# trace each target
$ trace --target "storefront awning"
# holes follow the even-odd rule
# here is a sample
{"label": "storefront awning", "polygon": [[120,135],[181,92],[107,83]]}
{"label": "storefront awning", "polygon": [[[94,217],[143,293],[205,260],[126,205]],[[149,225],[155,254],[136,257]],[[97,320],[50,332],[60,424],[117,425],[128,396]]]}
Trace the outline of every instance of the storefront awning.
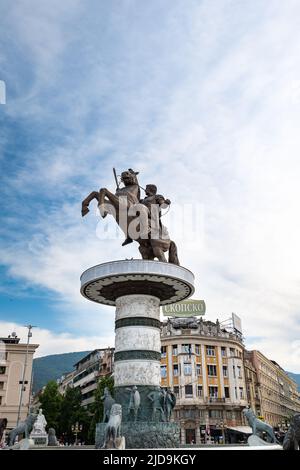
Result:
{"label": "storefront awning", "polygon": [[249,434],[249,436],[253,432],[251,427],[247,426],[237,426],[235,427],[227,427],[228,430],[230,430],[241,433],[245,434]]}

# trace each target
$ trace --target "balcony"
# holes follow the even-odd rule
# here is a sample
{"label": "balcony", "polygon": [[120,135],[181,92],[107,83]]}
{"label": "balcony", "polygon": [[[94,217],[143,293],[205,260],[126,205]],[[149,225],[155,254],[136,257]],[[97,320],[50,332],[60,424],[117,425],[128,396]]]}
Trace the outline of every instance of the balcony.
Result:
{"label": "balcony", "polygon": [[225,398],[209,397],[207,398],[205,398],[205,403],[212,403],[216,404],[221,403],[219,404],[224,403],[226,402],[226,399]]}

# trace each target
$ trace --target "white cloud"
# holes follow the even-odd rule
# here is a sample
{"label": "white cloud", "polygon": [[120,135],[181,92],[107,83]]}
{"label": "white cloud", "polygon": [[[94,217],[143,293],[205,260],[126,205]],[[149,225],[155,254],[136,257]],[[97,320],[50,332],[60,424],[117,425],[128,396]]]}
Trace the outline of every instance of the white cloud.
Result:
{"label": "white cloud", "polygon": [[[32,329],[32,337],[29,343],[39,345],[35,353],[34,357],[41,357],[47,355],[71,352],[92,350],[99,348],[114,347],[114,335],[100,336],[77,336],[66,333],[55,333],[46,329],[37,328]],[[22,343],[26,343],[28,330],[22,325],[10,322],[6,322],[0,321],[0,336],[5,337],[14,332],[16,332]]]}
{"label": "white cloud", "polygon": [[[11,275],[55,292],[63,312],[66,328],[82,324],[85,332],[101,329],[108,335],[113,323],[113,312],[107,316],[105,308],[89,304],[79,295],[79,275],[88,267],[106,260],[137,256],[137,247],[121,248],[118,240],[107,242],[96,237],[96,225],[100,234],[105,224],[91,214],[80,220],[80,201],[88,192],[101,186],[114,187],[110,168],[116,164],[118,170],[128,167],[140,169],[141,185],[152,182],[174,202],[201,203],[204,211],[203,228],[194,242],[178,243],[180,261],[196,274],[196,297],[206,299],[209,318],[227,317],[233,310],[242,317],[246,336],[262,338],[250,343],[285,367],[299,370],[299,250],[300,226],[298,214],[300,166],[299,157],[300,140],[298,126],[300,116],[298,43],[300,39],[298,19],[300,12],[299,2],[290,0],[285,2],[188,2],[189,7],[174,1],[163,8],[160,1],[141,6],[138,2],[125,2],[121,7],[99,8],[99,2],[92,2],[93,8],[82,11],[82,2],[71,3],[71,19],[69,1],[54,8],[40,4],[33,12],[21,2],[8,14],[8,22],[20,43],[24,42],[35,73],[30,86],[6,107],[11,117],[21,116],[33,122],[46,122],[51,126],[61,126],[68,138],[61,143],[51,142],[44,146],[33,147],[30,157],[7,183],[11,192],[16,191],[20,201],[24,195],[47,193],[50,200],[30,221],[19,220],[30,232],[30,239],[19,235],[16,243],[4,243],[1,256]],[[294,348],[291,358],[288,352],[290,346]]]}

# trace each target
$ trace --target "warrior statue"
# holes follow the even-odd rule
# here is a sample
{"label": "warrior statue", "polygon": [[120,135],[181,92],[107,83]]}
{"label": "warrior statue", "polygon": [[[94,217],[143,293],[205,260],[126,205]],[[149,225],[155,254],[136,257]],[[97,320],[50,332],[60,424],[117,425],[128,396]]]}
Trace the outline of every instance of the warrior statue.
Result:
{"label": "warrior statue", "polygon": [[136,386],[131,387],[133,388],[126,388],[127,391],[130,391],[130,397],[128,409],[128,413],[130,416],[133,412],[134,422],[138,421],[137,420],[138,413],[140,406],[140,395],[138,390]]}
{"label": "warrior statue", "polygon": [[176,403],[176,397],[174,393],[172,392],[170,388],[167,388],[165,392],[164,402],[164,406],[165,414],[167,422],[171,421],[170,420],[173,409],[175,407]]}
{"label": "warrior statue", "polygon": [[[156,422],[157,421],[166,421],[164,408],[165,400],[165,393],[162,388],[151,392],[148,395],[149,400],[152,402],[152,421]],[[159,413],[159,417],[157,416],[157,412]]]}
{"label": "warrior statue", "polygon": [[137,177],[138,173],[130,169],[121,173],[121,182],[125,185],[120,188],[116,175],[115,170],[114,171],[117,187],[115,194],[105,188],[101,188],[99,192],[93,191],[82,203],[82,216],[85,216],[89,211],[89,204],[93,199],[97,200],[100,213],[103,218],[110,214],[114,217],[116,221],[126,236],[123,246],[135,241],[139,243],[139,250],[143,259],[152,260],[156,258],[160,261],[167,262],[164,252],[169,252],[168,262],[179,265],[176,245],[170,238],[166,227],[161,224],[161,209],[170,206],[170,200],[166,199],[161,195],[158,195],[156,186],[152,184],[148,184],[145,189],[146,197],[141,200],[140,193],[140,187]]}
{"label": "warrior statue", "polygon": [[107,386],[106,388],[105,386],[103,396],[102,395],[101,400],[103,400],[103,423],[106,422],[108,422],[110,414],[111,409],[113,404],[115,404],[115,400],[113,399],[109,390]]}

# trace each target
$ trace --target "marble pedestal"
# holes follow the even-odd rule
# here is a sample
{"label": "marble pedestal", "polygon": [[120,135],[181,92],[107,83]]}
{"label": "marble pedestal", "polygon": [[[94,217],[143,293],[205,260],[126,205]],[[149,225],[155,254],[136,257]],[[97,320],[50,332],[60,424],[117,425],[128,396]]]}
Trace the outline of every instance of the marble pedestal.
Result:
{"label": "marble pedestal", "polygon": [[47,432],[41,433],[43,432],[39,433],[31,432],[30,436],[30,440],[34,443],[34,446],[39,447],[43,447],[48,445],[48,436]]}
{"label": "marble pedestal", "polygon": [[[190,297],[194,291],[194,276],[189,270],[172,264],[155,261],[139,260],[127,260],[106,263],[93,267],[84,272],[81,277],[81,293],[88,299],[101,304],[116,306],[115,329],[115,349],[114,366],[115,400],[122,405],[123,415],[123,424],[134,419],[128,409],[131,387],[136,386],[140,394],[141,402],[137,417],[137,422],[144,423],[140,429],[146,429],[148,424],[154,419],[153,415],[152,402],[148,397],[149,393],[160,389],[160,364],[161,352],[160,329],[160,305],[170,304]],[[126,444],[132,440],[125,434]],[[170,428],[169,423],[164,424]]]}

